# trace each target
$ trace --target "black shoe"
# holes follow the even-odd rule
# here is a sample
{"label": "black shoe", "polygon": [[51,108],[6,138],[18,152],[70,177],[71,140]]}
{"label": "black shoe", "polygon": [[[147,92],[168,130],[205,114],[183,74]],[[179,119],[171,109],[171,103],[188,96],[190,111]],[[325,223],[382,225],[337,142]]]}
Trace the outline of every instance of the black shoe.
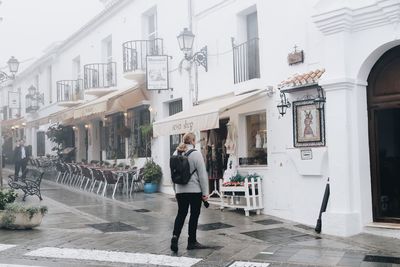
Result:
{"label": "black shoe", "polygon": [[177,236],[173,236],[171,240],[171,245],[170,247],[173,252],[177,253],[178,249],[178,238]]}
{"label": "black shoe", "polygon": [[200,243],[196,241],[197,242],[192,243],[188,243],[187,250],[202,249],[207,249],[210,247],[200,244]]}

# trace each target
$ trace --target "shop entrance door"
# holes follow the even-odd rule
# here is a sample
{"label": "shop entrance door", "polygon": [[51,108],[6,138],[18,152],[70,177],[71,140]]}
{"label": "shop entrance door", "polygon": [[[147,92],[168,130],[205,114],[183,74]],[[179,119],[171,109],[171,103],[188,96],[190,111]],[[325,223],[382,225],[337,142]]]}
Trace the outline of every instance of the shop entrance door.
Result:
{"label": "shop entrance door", "polygon": [[400,77],[400,47],[395,47],[384,54],[377,62],[374,66],[369,76],[367,89],[368,99],[369,130],[370,150],[371,179],[373,206],[373,213],[374,221],[379,222],[389,222],[400,223]]}
{"label": "shop entrance door", "polygon": [[209,184],[210,194],[213,196],[218,196],[219,188],[219,179],[222,179],[227,164],[228,156],[224,145],[226,140],[227,134],[227,129],[226,125],[230,119],[221,119],[219,122],[219,128],[210,130],[206,132],[207,138],[207,142],[205,152],[206,164],[209,180]]}

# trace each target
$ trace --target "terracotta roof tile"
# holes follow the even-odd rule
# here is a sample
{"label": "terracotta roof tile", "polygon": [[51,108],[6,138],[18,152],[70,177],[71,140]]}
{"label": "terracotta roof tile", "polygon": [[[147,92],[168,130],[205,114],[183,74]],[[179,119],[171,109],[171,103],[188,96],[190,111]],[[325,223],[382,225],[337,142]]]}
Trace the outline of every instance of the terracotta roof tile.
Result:
{"label": "terracotta roof tile", "polygon": [[291,77],[286,80],[282,81],[278,86],[280,88],[287,88],[301,86],[305,86],[310,85],[316,83],[318,83],[319,78],[322,76],[325,71],[324,67],[323,69],[318,69],[314,71],[311,71],[307,73],[299,74],[295,74]]}

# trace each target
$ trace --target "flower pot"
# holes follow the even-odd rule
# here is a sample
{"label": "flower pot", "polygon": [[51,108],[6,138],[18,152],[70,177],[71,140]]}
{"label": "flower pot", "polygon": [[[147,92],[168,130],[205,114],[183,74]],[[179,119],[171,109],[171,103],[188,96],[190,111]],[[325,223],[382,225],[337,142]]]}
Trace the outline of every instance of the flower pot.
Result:
{"label": "flower pot", "polygon": [[150,183],[145,183],[144,186],[144,192],[147,193],[155,193],[157,190],[158,184]]}
{"label": "flower pot", "polygon": [[0,228],[15,229],[31,229],[40,225],[42,221],[43,216],[41,213],[37,213],[30,217],[28,213],[21,212],[15,213],[11,213],[14,218],[11,222],[4,222],[3,218],[7,215],[5,211],[0,211]]}

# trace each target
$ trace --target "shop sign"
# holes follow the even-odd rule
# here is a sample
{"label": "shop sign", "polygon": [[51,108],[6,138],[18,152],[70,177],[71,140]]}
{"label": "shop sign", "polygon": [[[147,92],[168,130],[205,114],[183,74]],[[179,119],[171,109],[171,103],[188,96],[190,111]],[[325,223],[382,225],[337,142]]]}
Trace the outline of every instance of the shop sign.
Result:
{"label": "shop sign", "polygon": [[193,127],[194,123],[193,121],[184,120],[183,122],[178,122],[172,125],[172,131],[175,132],[179,132],[183,131],[185,132],[189,131],[193,131]]}
{"label": "shop sign", "polygon": [[288,64],[291,65],[302,63],[304,62],[304,54],[303,50],[298,51],[297,49],[298,47],[296,46],[298,45],[294,46],[294,50],[293,52],[288,54],[287,61],[288,59]]}
{"label": "shop sign", "polygon": [[168,63],[168,56],[164,55],[159,56],[147,56],[146,59],[147,67],[146,71],[147,87],[148,90],[169,90]]}
{"label": "shop sign", "polygon": [[313,156],[312,155],[312,150],[310,149],[302,149],[300,150],[301,156],[301,160],[312,160]]}
{"label": "shop sign", "polygon": [[20,104],[19,102],[20,96],[19,92],[9,92],[8,99],[8,104],[9,108],[15,109],[19,109],[20,108]]}

